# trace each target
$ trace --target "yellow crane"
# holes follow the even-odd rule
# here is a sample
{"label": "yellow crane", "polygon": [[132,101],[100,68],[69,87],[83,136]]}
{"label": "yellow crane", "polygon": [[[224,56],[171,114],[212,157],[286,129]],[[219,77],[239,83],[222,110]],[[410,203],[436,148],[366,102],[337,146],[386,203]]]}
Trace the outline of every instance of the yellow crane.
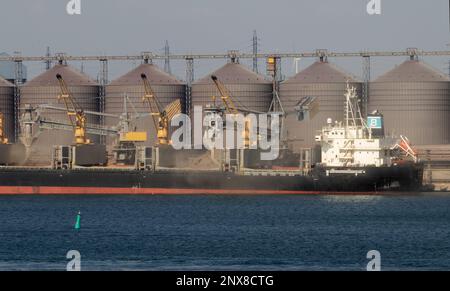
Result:
{"label": "yellow crane", "polygon": [[168,105],[167,107],[163,108],[162,105],[151,86],[146,74],[142,73],[141,77],[144,87],[145,93],[143,97],[143,100],[147,105],[150,111],[150,115],[152,116],[154,126],[157,133],[158,143],[160,145],[167,145],[171,143],[169,136],[169,123],[172,118],[177,114],[181,113],[181,103],[179,99],[176,100]]}
{"label": "yellow crane", "polygon": [[61,95],[58,95],[58,100],[63,100],[69,120],[74,130],[75,141],[77,145],[81,145],[90,144],[90,140],[86,137],[86,128],[87,122],[85,113],[81,106],[76,102],[68,88],[68,87],[63,78],[60,74],[57,74],[56,77],[58,79],[61,91]]}
{"label": "yellow crane", "polygon": [[[218,80],[217,76],[213,75],[212,74],[211,78],[219,92],[221,96],[220,97],[228,113],[233,114],[238,114],[238,111],[232,99],[231,95],[229,91],[222,82]],[[216,97],[217,96],[213,96],[213,100],[215,103]]]}
{"label": "yellow crane", "polygon": [[[218,110],[221,111],[225,111],[229,114],[236,115],[240,112],[249,113],[256,113],[258,114],[262,112],[259,112],[247,109],[237,108],[230,92],[222,82],[214,75],[212,75],[211,78],[220,94],[220,98],[225,107],[225,110]],[[251,123],[249,119],[245,119],[245,125],[243,134],[244,142],[244,147],[248,149],[250,146],[250,133]],[[216,95],[212,97],[214,103],[215,105]]]}
{"label": "yellow crane", "polygon": [[8,144],[9,142],[8,138],[5,136],[4,127],[4,117],[3,113],[0,112],[0,144]]}

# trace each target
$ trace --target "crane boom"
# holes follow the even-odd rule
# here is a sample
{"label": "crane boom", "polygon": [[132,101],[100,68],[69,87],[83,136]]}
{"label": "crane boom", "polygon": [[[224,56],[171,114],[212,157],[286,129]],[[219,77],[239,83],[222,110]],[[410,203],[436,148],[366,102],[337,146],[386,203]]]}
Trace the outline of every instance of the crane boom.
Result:
{"label": "crane boom", "polygon": [[[229,114],[236,115],[240,112],[247,113],[254,113],[259,114],[263,112],[261,112],[245,109],[238,109],[235,105],[230,92],[222,82],[214,75],[212,75],[211,78],[219,92],[221,96],[222,101],[225,106],[225,109]],[[250,119],[245,118],[244,130],[242,134],[244,139],[244,147],[248,149],[251,145],[250,138],[250,132],[252,127]],[[215,102],[215,98],[213,95],[213,99]],[[218,110],[221,111],[223,110]]]}
{"label": "crane boom", "polygon": [[141,76],[144,86],[145,93],[143,97],[143,101],[147,104],[150,111],[150,115],[152,116],[154,127],[157,132],[158,144],[162,145],[166,145],[170,143],[169,136],[169,122],[176,114],[181,113],[181,103],[179,99],[176,100],[164,108],[158,98],[154,92],[146,75],[147,74],[142,73]]}
{"label": "crane boom", "polygon": [[238,114],[238,111],[233,101],[230,93],[223,83],[219,81],[217,77],[214,75],[212,75],[211,78],[213,81],[218,90],[221,95],[221,99],[225,106],[228,112],[232,114]]}
{"label": "crane boom", "polygon": [[141,78],[143,82],[144,87],[144,91],[145,93],[143,97],[143,101],[147,104],[149,109],[150,109],[150,113],[154,121],[154,125],[156,130],[158,130],[158,118],[161,114],[162,110],[162,107],[148,80],[148,79],[145,73],[141,74]]}
{"label": "crane boom", "polygon": [[[43,129],[50,130],[57,130],[72,131],[73,129],[72,125],[67,123],[52,120],[48,119],[40,119],[36,121],[36,122],[41,130]],[[97,126],[90,125],[86,126],[86,133],[102,136],[116,136],[120,134],[120,130],[115,128],[102,127],[98,126]]]}
{"label": "crane boom", "polygon": [[[116,114],[114,114],[99,112],[85,110],[83,111],[85,115],[90,115],[115,118],[120,118],[120,115]],[[36,106],[36,109],[50,110],[57,111],[62,111],[67,112],[67,110],[66,108],[54,106],[50,104],[40,104]]]}
{"label": "crane boom", "polygon": [[[238,114],[239,112],[248,113],[260,114],[264,114],[267,112],[264,112],[253,110],[246,108],[239,108],[236,106],[231,93],[221,81],[214,75],[212,75],[211,78],[213,81],[221,96],[220,97],[222,101],[225,106],[226,111],[230,114]],[[216,98],[214,95],[213,98],[214,103]]]}
{"label": "crane boom", "polygon": [[86,144],[90,144],[90,140],[86,136],[86,125],[87,121],[86,116],[83,110],[73,97],[66,84],[63,78],[59,73],[56,76],[60,85],[61,93],[58,97],[58,101],[62,99],[65,105],[67,112],[68,117],[71,124],[73,128],[75,137],[75,141],[77,145]]}

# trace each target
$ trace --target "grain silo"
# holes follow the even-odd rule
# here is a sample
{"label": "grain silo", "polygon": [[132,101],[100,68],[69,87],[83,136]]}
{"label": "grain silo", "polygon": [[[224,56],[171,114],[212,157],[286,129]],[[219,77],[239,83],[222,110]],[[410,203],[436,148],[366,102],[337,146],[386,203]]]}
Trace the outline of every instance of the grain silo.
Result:
{"label": "grain silo", "polygon": [[11,142],[13,142],[15,136],[14,127],[15,129],[14,122],[14,85],[1,77],[0,78],[0,112],[3,116],[3,128],[5,137]]}
{"label": "grain silo", "polygon": [[[296,75],[280,84],[280,99],[286,114],[284,121],[283,128],[282,139],[288,142],[288,146],[297,153],[300,148],[313,148],[315,145],[315,136],[318,130],[325,126],[328,118],[330,118],[334,121],[342,121],[344,117],[344,106],[346,86],[347,82],[356,88],[359,96],[361,96],[362,84],[354,77],[338,68],[326,60],[321,60],[314,63]],[[299,121],[295,107],[304,97],[315,97],[318,105],[318,112],[308,120]]]}
{"label": "grain silo", "polygon": [[369,89],[369,111],[377,109],[384,115],[384,121],[386,134],[406,135],[412,143],[416,145],[433,145],[446,144],[450,143],[450,79],[445,75],[428,65],[420,61],[412,59],[404,62],[381,76],[371,83]]}
{"label": "grain silo", "polygon": [[[56,75],[60,74],[66,83],[75,100],[84,110],[95,111],[99,111],[99,86],[96,82],[74,68],[64,64],[58,64],[24,84],[20,89],[21,93],[20,106],[23,107],[28,104],[34,107],[43,104],[51,104],[51,105],[64,108],[64,102],[58,101],[57,97],[62,93]],[[74,132],[57,130],[44,130],[33,144],[28,164],[37,164],[48,165],[51,160],[52,145],[69,145],[74,143]],[[67,115],[65,112],[46,110],[42,114],[44,118],[69,123]],[[100,119],[96,116],[88,116],[88,124],[98,124]],[[100,139],[96,136],[88,135],[88,137],[93,143],[98,143]]]}
{"label": "grain silo", "polygon": [[[186,91],[186,85],[173,76],[164,72],[155,65],[144,63],[124,75],[113,81],[106,87],[106,94],[105,113],[121,115],[124,111],[124,96],[128,96],[128,100],[132,103],[127,105],[127,111],[132,114],[135,108],[138,113],[149,113],[149,108],[143,102],[142,97],[146,94],[141,77],[141,74],[145,73],[155,94],[163,107],[168,105],[175,100],[181,100],[183,105],[185,101]],[[146,145],[151,146],[157,142],[156,133],[153,122],[152,117],[148,116],[135,121],[136,131],[147,131],[147,141]],[[117,124],[118,120],[107,117],[106,124],[112,126]],[[110,137],[107,144],[111,144],[112,140]]]}
{"label": "grain silo", "polygon": [[[211,75],[215,75],[227,88],[231,92],[235,105],[239,108],[252,110],[262,112],[268,112],[273,96],[273,91],[272,82],[267,80],[264,76],[255,73],[246,67],[236,62],[231,62],[205,77],[194,82],[192,86],[191,108],[196,105],[204,107],[213,103],[212,96],[220,97],[218,90],[211,79]],[[221,102],[219,99],[215,102]]]}

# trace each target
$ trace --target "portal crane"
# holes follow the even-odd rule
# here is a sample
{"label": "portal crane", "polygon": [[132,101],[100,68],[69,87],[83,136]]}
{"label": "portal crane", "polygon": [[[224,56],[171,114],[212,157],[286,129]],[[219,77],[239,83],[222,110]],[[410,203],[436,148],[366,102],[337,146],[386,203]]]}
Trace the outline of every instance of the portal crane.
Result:
{"label": "portal crane", "polygon": [[[251,113],[262,114],[263,112],[256,111],[245,108],[245,109],[241,108],[237,108],[230,92],[224,84],[214,75],[212,75],[211,78],[220,94],[220,98],[225,108],[220,108],[216,107],[215,102],[217,98],[214,96],[212,97],[214,104],[215,108],[212,110],[222,114],[226,113],[236,115],[240,112],[247,113]],[[249,149],[250,145],[250,129],[251,125],[249,120],[246,120],[243,134],[244,140],[244,147]]]}
{"label": "portal crane", "polygon": [[152,117],[154,126],[157,133],[158,143],[160,145],[166,145],[170,144],[169,135],[169,123],[172,118],[177,114],[181,113],[181,103],[179,99],[176,100],[170,104],[164,109],[162,105],[151,86],[146,74],[142,73],[141,77],[144,87],[145,93],[142,99],[148,106],[150,113]]}
{"label": "portal crane", "polygon": [[75,141],[77,145],[81,145],[90,144],[90,140],[86,137],[86,128],[87,120],[84,111],[80,105],[76,101],[73,97],[66,84],[63,78],[60,74],[57,74],[56,77],[58,79],[61,91],[61,93],[58,97],[58,100],[63,100],[69,120],[72,126],[74,131]]}

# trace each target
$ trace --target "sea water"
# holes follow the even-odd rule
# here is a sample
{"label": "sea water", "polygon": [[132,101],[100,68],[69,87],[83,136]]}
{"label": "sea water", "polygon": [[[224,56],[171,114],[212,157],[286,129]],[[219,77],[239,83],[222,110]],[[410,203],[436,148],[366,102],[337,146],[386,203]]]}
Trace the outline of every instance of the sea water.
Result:
{"label": "sea water", "polygon": [[[381,254],[381,270],[450,270],[450,194],[436,194],[425,193],[417,195],[373,196],[152,196],[6,196],[0,197],[0,270],[65,270],[69,260],[65,256],[71,249],[80,252],[81,270],[365,270],[368,262],[367,253],[371,250],[377,250]],[[79,210],[81,214],[80,228],[75,230],[74,226]]]}

